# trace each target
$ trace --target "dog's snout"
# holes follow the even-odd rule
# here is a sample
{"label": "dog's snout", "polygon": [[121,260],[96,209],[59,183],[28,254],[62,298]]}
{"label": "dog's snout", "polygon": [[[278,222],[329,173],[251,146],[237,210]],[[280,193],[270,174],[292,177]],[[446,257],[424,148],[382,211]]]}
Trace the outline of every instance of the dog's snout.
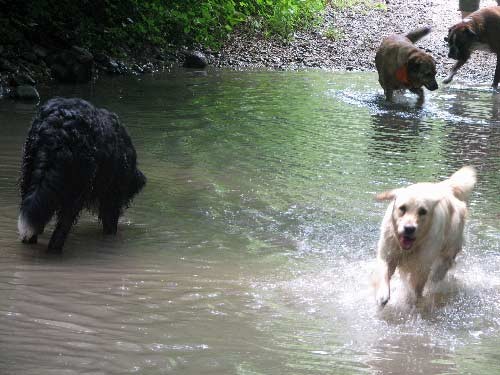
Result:
{"label": "dog's snout", "polygon": [[404,228],[404,234],[407,235],[413,235],[415,233],[416,229],[416,227],[412,225],[405,225]]}

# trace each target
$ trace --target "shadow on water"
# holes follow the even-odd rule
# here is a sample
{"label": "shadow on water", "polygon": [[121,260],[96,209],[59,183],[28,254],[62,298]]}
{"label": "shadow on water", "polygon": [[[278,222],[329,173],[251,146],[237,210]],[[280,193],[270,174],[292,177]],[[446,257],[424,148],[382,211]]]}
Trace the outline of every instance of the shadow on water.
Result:
{"label": "shadow on water", "polygon": [[[84,214],[69,237],[64,253],[55,256],[44,252],[51,228],[33,248],[17,243],[16,225],[18,205],[17,182],[22,144],[35,106],[0,101],[0,274],[0,374],[104,373],[185,374],[442,374],[499,374],[500,316],[500,199],[500,96],[487,89],[456,85],[427,94],[425,105],[417,108],[415,95],[403,94],[392,104],[386,103],[373,75],[318,72],[236,72],[208,71],[205,75],[180,71],[150,77],[105,79],[92,86],[60,86],[48,89],[41,95],[81,96],[118,113],[133,138],[148,185],[122,217],[117,238],[105,238],[95,217]],[[386,205],[373,200],[374,193],[420,181],[434,181],[447,176],[466,163],[479,168],[479,182],[471,200],[465,247],[452,273],[440,284],[431,286],[416,307],[407,303],[407,295],[397,275],[392,284],[392,299],[382,312],[375,309],[370,281],[380,223]]]}

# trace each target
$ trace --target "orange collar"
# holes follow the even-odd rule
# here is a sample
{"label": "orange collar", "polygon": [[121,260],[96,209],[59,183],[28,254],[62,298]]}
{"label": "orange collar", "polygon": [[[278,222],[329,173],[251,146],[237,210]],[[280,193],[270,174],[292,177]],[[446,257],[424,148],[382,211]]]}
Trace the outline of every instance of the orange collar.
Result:
{"label": "orange collar", "polygon": [[410,85],[410,83],[408,79],[408,72],[407,65],[404,65],[402,66],[396,70],[396,79],[401,83],[408,86]]}

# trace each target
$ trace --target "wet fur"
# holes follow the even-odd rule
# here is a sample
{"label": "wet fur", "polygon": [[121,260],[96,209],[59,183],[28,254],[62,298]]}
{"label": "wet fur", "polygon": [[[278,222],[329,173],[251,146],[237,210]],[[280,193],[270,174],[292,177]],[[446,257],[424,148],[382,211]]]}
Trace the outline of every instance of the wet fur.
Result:
{"label": "wet fur", "polygon": [[48,245],[49,250],[61,250],[72,226],[77,220],[82,209],[86,208],[97,212],[105,234],[116,234],[119,216],[145,184],[145,176],[136,168],[136,152],[126,131],[115,114],[103,109],[96,108],[91,104],[81,99],[54,98],[41,107],[32,124],[24,146],[20,184],[21,200],[18,228],[22,242],[36,244],[38,235],[42,233],[46,225],[55,214],[57,218],[57,223]]}
{"label": "wet fur", "polygon": [[467,17],[461,22],[455,25],[450,28],[446,40],[449,46],[449,57],[457,60],[449,75],[443,82],[446,84],[451,82],[459,69],[468,61],[473,51],[478,50],[486,50],[497,54],[497,60],[492,87],[497,88],[500,81],[500,6],[493,6],[480,9]]}
{"label": "wet fur", "polygon": [[[425,27],[413,31],[405,35],[392,35],[384,39],[376,54],[375,62],[379,77],[379,82],[383,89],[387,100],[391,102],[394,90],[400,90],[407,89],[418,95],[419,101],[423,103],[424,97],[423,86],[431,90],[439,88],[435,79],[436,71],[436,67],[435,60],[428,54],[419,48],[415,47],[414,43],[429,33],[432,29]],[[398,79],[398,69],[406,69],[408,81],[405,82]]]}
{"label": "wet fur", "polygon": [[[390,299],[390,279],[397,268],[403,281],[412,292],[416,298],[421,296],[425,285],[429,279],[435,282],[442,280],[449,269],[454,263],[456,255],[461,251],[463,239],[463,230],[467,211],[466,202],[476,182],[475,171],[472,167],[464,167],[444,181],[436,183],[418,183],[405,188],[385,192],[376,196],[380,200],[391,200],[382,222],[377,254],[377,267],[374,277],[374,282],[377,304],[383,307]],[[400,239],[407,227],[414,227],[410,248],[404,249],[405,242]]]}

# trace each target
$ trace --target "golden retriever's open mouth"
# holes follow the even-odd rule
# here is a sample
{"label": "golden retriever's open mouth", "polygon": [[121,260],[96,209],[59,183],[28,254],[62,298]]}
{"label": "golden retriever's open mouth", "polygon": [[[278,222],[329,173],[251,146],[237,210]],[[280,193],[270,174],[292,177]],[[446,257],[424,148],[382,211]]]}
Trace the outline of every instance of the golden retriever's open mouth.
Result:
{"label": "golden retriever's open mouth", "polygon": [[403,250],[408,250],[412,247],[414,242],[415,242],[415,238],[404,235],[400,235],[399,237],[399,241],[400,245]]}

